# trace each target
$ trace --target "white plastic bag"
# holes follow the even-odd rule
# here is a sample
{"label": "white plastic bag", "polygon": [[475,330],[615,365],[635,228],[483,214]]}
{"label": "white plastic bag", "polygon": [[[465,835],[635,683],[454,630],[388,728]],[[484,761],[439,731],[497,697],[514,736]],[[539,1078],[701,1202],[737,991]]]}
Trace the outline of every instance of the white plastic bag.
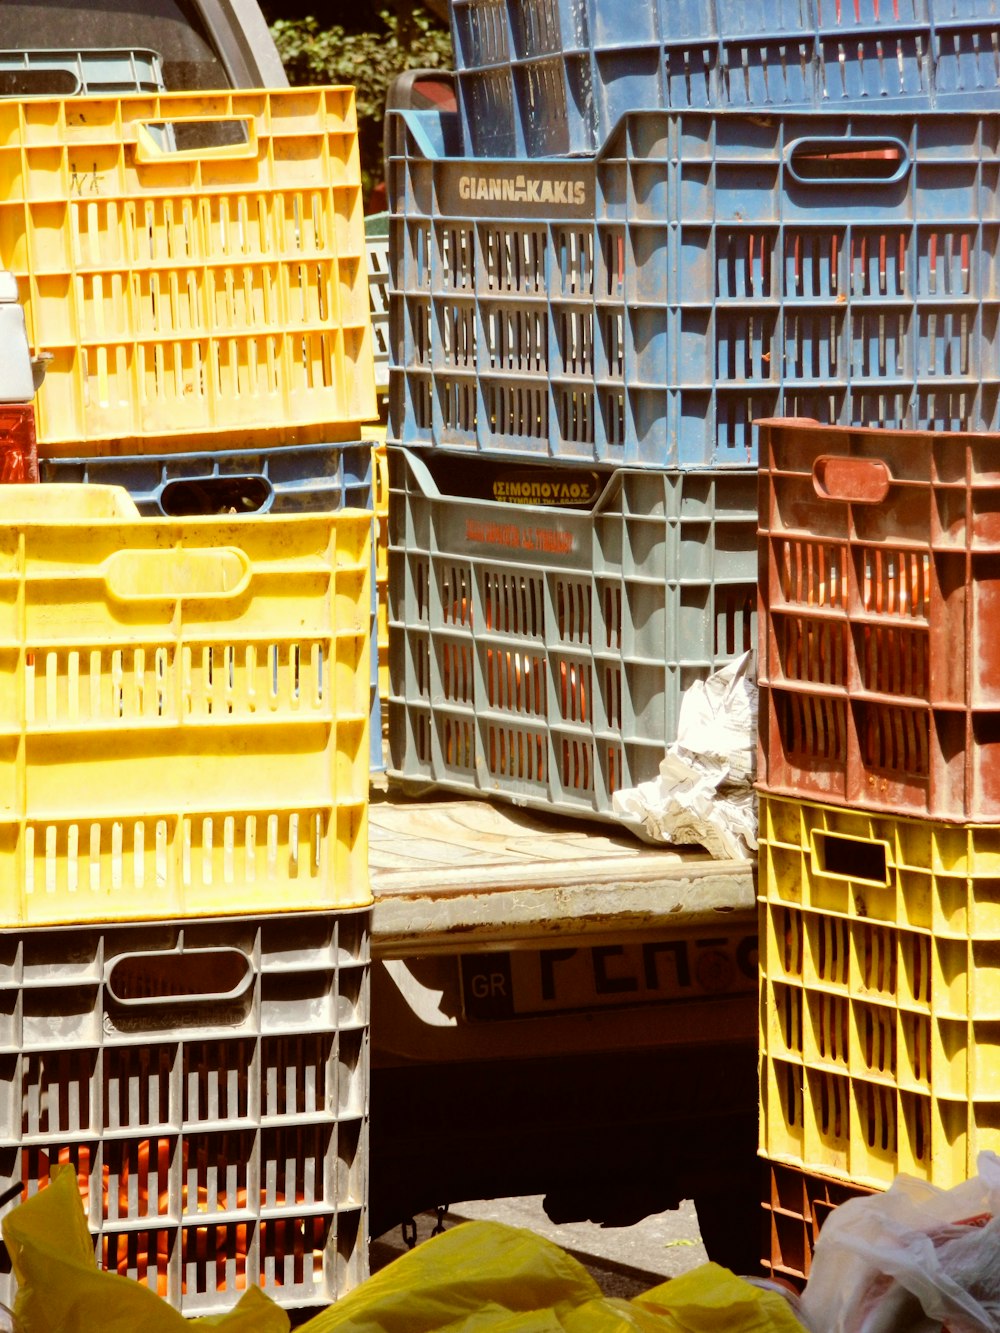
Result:
{"label": "white plastic bag", "polygon": [[757,849],[757,803],[753,785],[756,774],[757,732],[757,693],[754,654],[750,651],[690,687],[683,696],[679,715],[677,740],[668,747],[656,778],[613,794],[613,812],[638,836],[649,843],[699,844],[718,859],[752,859]]}
{"label": "white plastic bag", "polygon": [[811,1325],[828,1333],[936,1333],[945,1325],[949,1333],[993,1333],[1000,1328],[1000,1156],[986,1151],[978,1156],[978,1176],[946,1191],[904,1175],[898,1177],[887,1192],[842,1203],[826,1220],[816,1245],[810,1277],[803,1296],[803,1310]]}

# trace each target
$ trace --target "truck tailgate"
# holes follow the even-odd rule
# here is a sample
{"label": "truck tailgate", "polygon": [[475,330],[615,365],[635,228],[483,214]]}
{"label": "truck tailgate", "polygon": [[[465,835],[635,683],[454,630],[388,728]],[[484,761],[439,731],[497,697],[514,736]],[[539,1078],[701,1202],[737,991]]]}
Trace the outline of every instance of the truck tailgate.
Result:
{"label": "truck tailgate", "polygon": [[749,931],[756,930],[754,867],[746,862],[712,860],[703,850],[645,846],[629,834],[615,835],[604,825],[589,825],[472,799],[411,800],[373,790],[369,818],[369,860],[374,898],[372,947],[376,956],[392,958],[421,955],[584,944],[600,936],[651,938],[710,927]]}

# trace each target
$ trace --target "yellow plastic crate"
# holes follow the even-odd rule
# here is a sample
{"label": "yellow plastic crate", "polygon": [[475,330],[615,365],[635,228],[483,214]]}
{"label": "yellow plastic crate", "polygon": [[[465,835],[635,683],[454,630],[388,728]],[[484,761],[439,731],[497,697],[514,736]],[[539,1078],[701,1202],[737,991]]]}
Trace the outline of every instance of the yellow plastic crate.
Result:
{"label": "yellow plastic crate", "polygon": [[372,441],[372,461],[373,501],[375,518],[377,618],[378,678],[379,695],[383,705],[382,712],[383,731],[387,728],[388,714],[389,678],[388,646],[389,634],[388,577],[388,530],[389,486],[385,427],[363,427],[361,437]]}
{"label": "yellow plastic crate", "polygon": [[354,94],[350,87],[290,90],[0,101],[0,263],[17,275],[33,347],[52,358],[38,396],[38,439],[42,455],[59,456],[88,444],[91,452],[162,452],[225,437],[229,447],[337,439],[337,427],[370,419],[377,413],[367,267]]}
{"label": "yellow plastic crate", "polygon": [[310,514],[169,519],[141,518],[124,489],[56,484],[0,490],[0,927],[367,906],[370,901],[367,862],[370,676],[371,514],[355,510]]}
{"label": "yellow plastic crate", "polygon": [[1000,1151],[1000,827],[905,819],[762,796],[760,801],[761,1149],[768,1158],[873,1188],[888,1185],[901,1171],[947,1188],[975,1173],[979,1150]]}

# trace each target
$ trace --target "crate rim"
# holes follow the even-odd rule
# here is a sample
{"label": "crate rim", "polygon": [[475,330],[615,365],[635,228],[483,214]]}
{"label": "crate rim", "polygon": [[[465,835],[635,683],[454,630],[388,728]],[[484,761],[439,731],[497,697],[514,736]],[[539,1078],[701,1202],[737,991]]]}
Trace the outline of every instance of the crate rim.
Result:
{"label": "crate rim", "polygon": [[[965,119],[979,124],[989,120],[1000,120],[1000,99],[993,107],[925,108],[894,98],[878,110],[850,103],[842,107],[790,107],[781,109],[740,107],[709,108],[703,107],[637,108],[622,113],[597,149],[591,152],[576,152],[525,157],[514,153],[510,157],[479,156],[469,151],[453,154],[439,152],[424,126],[459,124],[460,112],[448,110],[402,108],[389,110],[386,117],[398,117],[403,121],[428,160],[447,162],[465,161],[487,169],[491,164],[516,162],[527,172],[556,164],[581,165],[622,159],[612,148],[630,122],[670,119],[706,119],[718,122],[747,120],[754,123],[811,120],[821,123],[837,118],[883,126],[897,120],[913,121],[917,116],[922,122],[941,123]],[[872,136],[880,141],[894,138],[892,134],[885,130]],[[389,160],[404,160],[403,155],[393,153]],[[398,216],[390,202],[389,214]],[[790,418],[766,418],[777,421]]]}

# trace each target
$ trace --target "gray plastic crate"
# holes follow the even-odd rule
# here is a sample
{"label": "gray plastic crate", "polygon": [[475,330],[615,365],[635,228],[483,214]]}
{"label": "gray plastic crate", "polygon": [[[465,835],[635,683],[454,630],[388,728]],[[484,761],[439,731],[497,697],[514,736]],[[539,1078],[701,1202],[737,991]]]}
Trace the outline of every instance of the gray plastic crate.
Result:
{"label": "gray plastic crate", "polygon": [[[104,1266],[152,1287],[188,1316],[230,1310],[243,1290],[257,1285],[285,1308],[327,1305],[366,1277],[368,1146],[369,913],[365,911],[0,933],[0,1158],[7,1187],[20,1181],[29,1196],[45,1185],[52,1164],[67,1160],[76,1167],[97,1257]],[[0,1301],[13,1305],[13,1280],[6,1250],[1,1251]]]}
{"label": "gray plastic crate", "polygon": [[[690,685],[755,644],[757,484],[755,471],[659,472],[621,469],[605,473],[561,466],[499,464],[390,447],[390,658],[389,733],[391,774],[410,784],[475,792],[574,815],[612,819],[611,794],[655,776],[667,744],[675,738],[681,696]],[[522,500],[557,495],[588,507],[568,508]]]}
{"label": "gray plastic crate", "polygon": [[360,441],[159,454],[52,457],[40,461],[41,481],[125,486],[142,515],[171,516],[229,513],[319,513],[349,508],[372,509],[371,442]]}

